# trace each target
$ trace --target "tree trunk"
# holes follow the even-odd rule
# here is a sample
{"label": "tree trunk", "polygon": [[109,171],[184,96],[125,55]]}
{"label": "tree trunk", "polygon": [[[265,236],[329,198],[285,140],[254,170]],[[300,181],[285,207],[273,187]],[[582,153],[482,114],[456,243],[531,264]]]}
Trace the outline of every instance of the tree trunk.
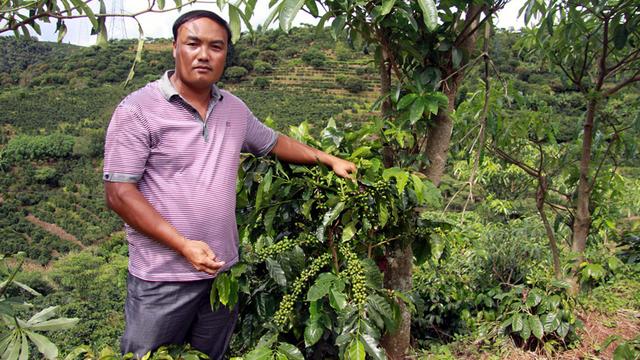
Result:
{"label": "tree trunk", "polygon": [[[411,291],[412,287],[413,253],[412,248],[410,243],[405,244],[401,241],[397,241],[393,246],[390,253],[387,257],[387,269],[384,275],[384,288],[407,292]],[[381,345],[385,350],[389,359],[394,360],[405,359],[410,345],[411,315],[403,301],[399,302],[402,320],[396,332],[387,334],[382,338]]]}
{"label": "tree trunk", "polygon": [[[464,62],[459,65],[460,69],[454,69],[452,65],[441,74],[445,79],[450,77],[449,81],[444,82],[442,91],[448,96],[448,111],[439,111],[437,116],[433,125],[429,130],[425,148],[425,153],[429,161],[429,165],[424,174],[437,186],[439,186],[446,165],[452,132],[453,125],[452,120],[449,115],[455,108],[455,101],[459,86],[464,77]],[[467,60],[476,49],[479,28],[478,27],[480,15],[485,9],[483,5],[470,4],[466,10],[464,26],[454,45],[467,54]],[[449,51],[448,58],[452,61],[452,53]]]}
{"label": "tree trunk", "polygon": [[561,277],[561,272],[559,254],[554,232],[544,211],[544,202],[546,197],[548,185],[546,177],[541,174],[537,176],[539,183],[536,198],[536,206],[544,225],[549,242],[551,251],[555,277],[559,280]]}
{"label": "tree trunk", "polygon": [[445,92],[449,100],[448,109],[445,111],[441,109],[436,116],[434,124],[429,130],[425,150],[426,155],[429,160],[429,165],[425,172],[428,179],[432,181],[435,186],[439,186],[443,175],[447,159],[453,127],[452,118],[448,115],[455,109],[455,98],[457,94],[457,83]]}
{"label": "tree trunk", "polygon": [[577,199],[575,219],[573,224],[572,251],[578,254],[574,270],[576,273],[583,260],[583,254],[586,247],[586,241],[589,233],[591,222],[591,218],[589,206],[591,191],[591,186],[589,182],[589,168],[591,160],[591,155],[593,135],[594,122],[597,105],[597,100],[591,99],[588,104],[586,118],[583,127],[583,139],[579,173],[579,180],[577,192]]}

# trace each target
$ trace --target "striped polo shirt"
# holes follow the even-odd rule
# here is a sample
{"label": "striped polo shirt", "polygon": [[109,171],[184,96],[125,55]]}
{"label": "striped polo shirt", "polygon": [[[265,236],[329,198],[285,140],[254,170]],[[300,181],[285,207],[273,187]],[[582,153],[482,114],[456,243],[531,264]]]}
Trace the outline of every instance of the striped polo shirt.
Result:
{"label": "striped polo shirt", "polygon": [[[276,143],[277,134],[258,120],[242,101],[227,91],[212,87],[212,98],[203,121],[197,111],[180,96],[169,80],[171,72],[167,72],[161,78],[130,94],[115,109],[106,134],[103,176],[104,181],[137,183],[137,188],[162,217],[188,239],[206,241],[219,259],[226,262],[224,271],[238,261],[238,234],[235,215],[236,195],[236,180],[241,152],[249,152],[259,156],[267,155]],[[189,281],[212,278],[212,276],[196,270],[186,259],[170,248],[126,225],[125,227],[129,249],[129,272],[138,278],[149,281]]]}

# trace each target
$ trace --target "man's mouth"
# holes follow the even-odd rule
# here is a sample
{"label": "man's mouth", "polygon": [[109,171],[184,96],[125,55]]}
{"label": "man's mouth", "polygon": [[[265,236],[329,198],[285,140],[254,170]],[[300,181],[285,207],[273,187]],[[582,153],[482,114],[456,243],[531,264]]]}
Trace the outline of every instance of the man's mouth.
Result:
{"label": "man's mouth", "polygon": [[198,71],[210,71],[212,70],[211,67],[205,66],[195,66],[194,69]]}

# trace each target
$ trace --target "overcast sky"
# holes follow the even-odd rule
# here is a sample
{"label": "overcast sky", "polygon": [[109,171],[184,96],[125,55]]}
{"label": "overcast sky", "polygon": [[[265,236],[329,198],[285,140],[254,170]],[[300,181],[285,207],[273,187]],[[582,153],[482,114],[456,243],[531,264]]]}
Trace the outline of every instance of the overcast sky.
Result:
{"label": "overcast sky", "polygon": [[[138,18],[141,23],[145,37],[158,38],[172,38],[171,27],[173,22],[180,14],[176,11],[162,13],[152,13],[140,15]],[[86,46],[95,44],[95,36],[90,36],[91,25],[87,19],[67,20],[68,33],[62,42]],[[138,38],[138,27],[133,19],[121,18],[111,18],[107,20],[108,38]],[[497,26],[503,28],[512,28],[517,29],[523,26],[523,20],[517,18],[518,11],[525,0],[511,0],[498,15]],[[133,13],[146,7],[146,1],[107,0],[107,12],[126,13]],[[252,19],[254,27],[264,22],[269,13],[267,0],[259,0]],[[197,9],[208,9],[219,13],[228,20],[227,8],[221,13],[215,4],[197,4],[183,8],[182,12]],[[58,35],[54,34],[55,24],[41,24],[43,34],[39,38],[46,41],[56,41]],[[294,25],[305,24],[316,24],[317,20],[301,11],[294,21]],[[165,2],[168,6],[174,2],[169,0]],[[277,26],[277,21],[272,26]],[[243,31],[246,30],[243,24]]]}

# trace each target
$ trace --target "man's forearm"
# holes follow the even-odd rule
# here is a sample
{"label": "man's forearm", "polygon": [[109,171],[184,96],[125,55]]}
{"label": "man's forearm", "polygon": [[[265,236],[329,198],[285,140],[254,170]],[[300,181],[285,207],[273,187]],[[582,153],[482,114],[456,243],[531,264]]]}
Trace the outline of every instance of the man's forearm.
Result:
{"label": "man's forearm", "polygon": [[349,161],[333,156],[322,151],[309,146],[283,135],[279,135],[277,142],[271,152],[274,155],[281,161],[297,164],[308,165],[320,163],[330,168],[339,176],[346,178],[350,178],[357,170],[355,164]]}
{"label": "man's forearm", "polygon": [[135,184],[105,182],[105,193],[108,206],[114,211],[128,224],[138,231],[168,246],[181,254],[186,240],[175,228],[164,219],[138,190]]}
{"label": "man's forearm", "polygon": [[310,165],[320,163],[326,165],[324,166],[332,167],[333,163],[337,158],[322,151],[309,146],[284,135],[279,135],[277,142],[271,152],[273,154],[280,160],[285,162],[303,165]]}

